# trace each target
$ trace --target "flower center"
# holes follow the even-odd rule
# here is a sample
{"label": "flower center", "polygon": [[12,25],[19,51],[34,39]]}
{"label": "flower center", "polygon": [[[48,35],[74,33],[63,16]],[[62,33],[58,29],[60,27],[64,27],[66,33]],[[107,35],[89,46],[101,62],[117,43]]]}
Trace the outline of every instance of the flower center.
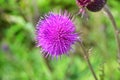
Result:
{"label": "flower center", "polygon": [[61,41],[63,39],[65,32],[64,34],[64,30],[61,29],[63,28],[59,29],[58,30],[56,34],[56,39],[57,41]]}

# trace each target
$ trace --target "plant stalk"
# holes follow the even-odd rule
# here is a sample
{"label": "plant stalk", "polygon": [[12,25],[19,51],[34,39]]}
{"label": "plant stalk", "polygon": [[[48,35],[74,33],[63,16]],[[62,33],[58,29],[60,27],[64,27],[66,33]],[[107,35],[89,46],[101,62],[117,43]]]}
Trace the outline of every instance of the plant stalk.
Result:
{"label": "plant stalk", "polygon": [[83,44],[80,40],[79,43],[82,49],[84,54],[83,55],[90,69],[92,73],[92,75],[93,75],[95,80],[99,80],[98,79],[96,75],[92,66],[90,62],[89,57],[86,50],[85,49]]}
{"label": "plant stalk", "polygon": [[120,59],[120,43],[119,32],[120,32],[118,28],[117,27],[115,20],[112,14],[107,5],[106,4],[104,8],[103,9],[103,10],[108,16],[113,26],[114,32],[115,37],[118,48],[118,59]]}

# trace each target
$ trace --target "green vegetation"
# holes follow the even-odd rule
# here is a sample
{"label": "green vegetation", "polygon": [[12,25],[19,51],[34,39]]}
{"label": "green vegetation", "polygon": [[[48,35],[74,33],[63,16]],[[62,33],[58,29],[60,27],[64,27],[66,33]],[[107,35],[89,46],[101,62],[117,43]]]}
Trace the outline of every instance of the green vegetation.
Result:
{"label": "green vegetation", "polygon": [[[41,54],[41,52],[39,48],[35,47],[35,26],[37,23],[40,17],[46,14],[50,11],[59,11],[60,9],[64,10],[68,10],[70,13],[74,14],[78,12],[79,11],[78,7],[75,2],[75,0],[0,0],[0,80],[94,80],[94,78],[90,71],[90,70],[87,64],[82,55],[82,51],[79,45],[77,44],[73,47],[76,51],[71,52],[69,56],[63,55],[61,59],[56,60],[56,59],[53,60],[44,58]],[[114,35],[112,24],[108,18],[102,11],[96,13],[88,12],[89,15],[89,19],[90,20],[86,21],[78,16],[77,15],[75,24],[76,22],[77,31],[81,31],[81,39],[82,39],[87,50],[91,49],[90,50],[90,60],[94,70],[100,80],[120,80],[120,65],[118,64],[117,53],[117,44]],[[117,25],[120,30],[120,4],[119,6],[120,1],[118,0],[108,0],[108,5],[116,21]]]}

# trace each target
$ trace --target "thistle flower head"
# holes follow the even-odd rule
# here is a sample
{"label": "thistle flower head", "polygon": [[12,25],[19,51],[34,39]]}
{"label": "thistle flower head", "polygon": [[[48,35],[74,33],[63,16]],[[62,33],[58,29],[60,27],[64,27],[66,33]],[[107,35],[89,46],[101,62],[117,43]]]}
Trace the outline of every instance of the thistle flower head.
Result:
{"label": "thistle flower head", "polygon": [[87,15],[86,12],[85,8],[87,8],[85,7],[93,1],[94,0],[76,0],[76,3],[80,9],[78,14],[81,14],[83,18],[85,15]]}
{"label": "thistle flower head", "polygon": [[78,6],[82,7],[86,7],[91,1],[92,0],[76,0],[76,1],[78,5]]}
{"label": "thistle flower head", "polygon": [[42,48],[42,51],[46,54],[43,54],[47,57],[48,56],[57,57],[67,53],[70,51],[71,47],[77,40],[78,35],[76,34],[75,30],[75,26],[73,22],[70,17],[72,16],[66,12],[62,14],[61,12],[61,14],[51,13],[53,12],[49,13],[47,17],[46,17],[42,20],[39,21],[37,25],[36,32],[36,36],[37,46]]}

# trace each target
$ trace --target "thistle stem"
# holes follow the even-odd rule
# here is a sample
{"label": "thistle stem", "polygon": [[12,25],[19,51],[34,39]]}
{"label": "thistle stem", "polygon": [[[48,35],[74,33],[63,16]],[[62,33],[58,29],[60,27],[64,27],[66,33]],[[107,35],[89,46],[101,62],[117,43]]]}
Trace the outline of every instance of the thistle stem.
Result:
{"label": "thistle stem", "polygon": [[109,18],[112,23],[114,31],[114,36],[115,34],[116,41],[118,48],[118,57],[120,60],[120,42],[119,33],[119,29],[118,29],[114,18],[112,14],[107,5],[105,5],[105,8],[104,6],[103,11],[107,14]]}
{"label": "thistle stem", "polygon": [[80,40],[79,43],[82,49],[84,54],[83,55],[90,69],[92,73],[92,75],[93,75],[95,80],[99,80],[98,79],[96,75],[90,62],[89,57],[86,50],[85,49],[83,44]]}

